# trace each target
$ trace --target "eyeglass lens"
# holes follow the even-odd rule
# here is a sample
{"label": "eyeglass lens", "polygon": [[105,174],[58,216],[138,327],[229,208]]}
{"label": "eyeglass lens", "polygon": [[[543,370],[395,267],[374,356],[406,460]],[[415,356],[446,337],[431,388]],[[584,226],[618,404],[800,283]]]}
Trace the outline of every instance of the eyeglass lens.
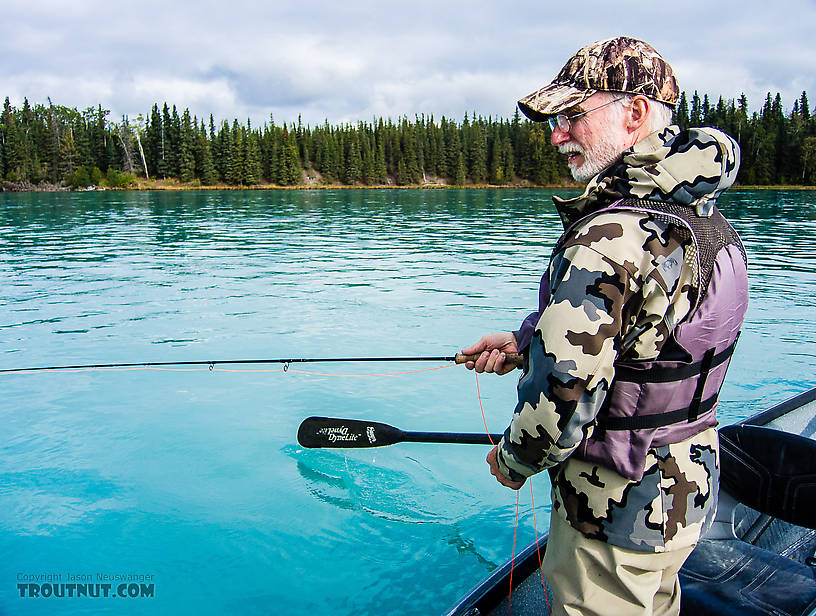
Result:
{"label": "eyeglass lens", "polygon": [[570,128],[570,122],[568,116],[564,114],[559,114],[557,115],[548,117],[549,126],[553,132],[557,126],[562,132],[569,132]]}

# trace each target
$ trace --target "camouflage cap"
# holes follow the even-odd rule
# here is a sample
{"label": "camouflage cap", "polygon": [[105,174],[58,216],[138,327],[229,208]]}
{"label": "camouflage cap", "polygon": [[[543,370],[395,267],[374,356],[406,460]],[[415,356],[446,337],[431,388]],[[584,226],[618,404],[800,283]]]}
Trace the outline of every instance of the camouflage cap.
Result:
{"label": "camouflage cap", "polygon": [[535,121],[543,121],[548,117],[580,103],[599,90],[643,95],[674,107],[679,97],[679,89],[671,67],[652,46],[642,41],[628,37],[622,36],[596,42],[584,47],[569,59],[553,82],[519,100],[518,106],[525,115]]}

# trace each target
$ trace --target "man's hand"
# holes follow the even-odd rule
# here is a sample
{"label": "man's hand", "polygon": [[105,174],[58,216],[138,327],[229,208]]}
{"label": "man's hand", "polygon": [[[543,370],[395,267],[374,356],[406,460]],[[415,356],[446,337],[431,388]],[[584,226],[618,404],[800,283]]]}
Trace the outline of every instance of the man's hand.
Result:
{"label": "man's hand", "polygon": [[515,490],[519,490],[523,486],[525,481],[517,482],[513,481],[502,473],[501,472],[498,467],[497,455],[498,453],[498,446],[495,446],[487,455],[486,460],[490,468],[491,474],[495,476],[498,482],[507,487]]}
{"label": "man's hand", "polygon": [[462,350],[462,354],[473,355],[480,353],[480,357],[474,362],[467,362],[466,367],[471,370],[475,369],[477,373],[487,372],[501,375],[506,374],[515,369],[514,365],[504,365],[505,353],[518,353],[517,340],[512,332],[499,332],[484,336],[476,343]]}

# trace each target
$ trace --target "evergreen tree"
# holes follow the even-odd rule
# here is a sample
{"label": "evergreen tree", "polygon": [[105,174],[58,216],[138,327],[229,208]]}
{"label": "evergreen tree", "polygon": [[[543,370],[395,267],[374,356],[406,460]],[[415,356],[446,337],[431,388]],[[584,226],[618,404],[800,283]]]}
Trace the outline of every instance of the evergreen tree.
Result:
{"label": "evergreen tree", "polygon": [[[422,176],[417,154],[417,142],[413,129],[408,123],[407,118],[403,118],[400,126],[399,149],[399,160],[403,163],[404,171],[401,184],[399,180],[396,182],[401,185],[414,184],[419,183]],[[399,171],[397,175],[399,179]]]}
{"label": "evergreen tree", "polygon": [[195,139],[191,122],[189,110],[186,108],[180,121],[178,141],[178,152],[177,157],[179,168],[179,181],[186,183],[192,182],[196,176],[196,164],[194,153],[194,143]]}
{"label": "evergreen tree", "polygon": [[421,132],[421,137],[423,140],[423,169],[434,176],[439,175],[438,170],[438,156],[441,144],[436,137],[437,130],[433,120],[432,114],[426,124],[423,116],[423,124]]}
{"label": "evergreen tree", "polygon": [[170,137],[170,114],[166,101],[163,106],[160,119],[158,123],[159,131],[157,146],[157,168],[156,173],[159,178],[168,178],[172,172],[172,159]]}
{"label": "evergreen tree", "polygon": [[410,180],[404,159],[400,159],[397,166],[397,170],[395,176],[395,181],[398,186],[404,186],[409,184]]}
{"label": "evergreen tree", "polygon": [[513,182],[515,178],[514,168],[515,170],[515,163],[512,145],[508,137],[502,138],[501,153],[501,159],[505,177],[505,182]]}
{"label": "evergreen tree", "polygon": [[74,138],[79,155],[79,159],[80,165],[87,171],[95,166],[95,160],[92,153],[90,138],[88,127],[88,120],[94,115],[94,108],[87,108],[83,114],[75,118],[73,125],[74,133]]}
{"label": "evergreen tree", "polygon": [[244,141],[244,165],[243,180],[246,185],[255,185],[260,183],[262,178],[259,150],[256,134],[252,132],[248,132]]}
{"label": "evergreen tree", "polygon": [[505,183],[505,171],[502,163],[501,154],[501,146],[498,127],[494,125],[493,132],[491,137],[489,150],[490,154],[489,167],[489,175],[488,180],[490,184],[498,185]]}
{"label": "evergreen tree", "polygon": [[[195,174],[205,186],[215,185],[218,181],[217,172],[214,165],[212,152],[203,121],[200,130],[196,133],[194,150],[195,166]],[[210,121],[211,132],[214,134],[214,126],[211,115]]]}
{"label": "evergreen tree", "polygon": [[146,122],[143,148],[148,174],[157,177],[162,177],[159,171],[160,166],[159,162],[163,156],[163,130],[161,116],[158,106],[158,104],[154,104],[149,117]]}
{"label": "evergreen tree", "polygon": [[3,124],[5,128],[4,133],[5,167],[5,179],[14,182],[26,181],[28,162],[28,152],[26,151],[23,133],[19,125],[19,121],[16,114],[8,105],[8,114],[4,108]]}
{"label": "evergreen tree", "polygon": [[701,109],[701,124],[707,126],[713,123],[711,115],[711,107],[709,99],[708,94],[704,94]]}
{"label": "evergreen tree", "polygon": [[[45,143],[47,167],[46,174],[48,182],[55,184],[60,181],[59,169],[60,163],[60,129],[55,108],[49,98],[49,106],[46,123],[46,145]],[[0,177],[2,177],[2,164],[0,161]]]}
{"label": "evergreen tree", "polygon": [[22,179],[33,183],[37,183],[43,180],[39,154],[37,149],[36,136],[39,131],[34,118],[34,112],[26,98],[20,111],[18,127],[20,143],[22,144],[23,160]]}
{"label": "evergreen tree", "polygon": [[61,162],[59,172],[60,177],[64,179],[72,175],[77,170],[79,158],[79,153],[74,140],[72,127],[69,127],[63,134],[63,138],[61,142]]}
{"label": "evergreen tree", "polygon": [[725,102],[722,96],[720,96],[716,106],[711,113],[711,117],[708,123],[710,125],[723,127],[727,125],[728,116]]}
{"label": "evergreen tree", "polygon": [[229,179],[230,174],[229,170],[232,164],[232,153],[233,149],[232,142],[232,134],[228,123],[223,121],[216,138],[214,150],[214,161],[220,180],[229,183]]}
{"label": "evergreen tree", "polygon": [[746,96],[743,92],[739,99],[739,105],[735,116],[736,120],[735,124],[736,126],[736,135],[734,135],[739,143],[742,144],[743,131],[747,129],[748,123],[748,101]]}
{"label": "evergreen tree", "polygon": [[371,185],[375,183],[375,154],[372,146],[373,136],[365,127],[361,126],[359,131],[360,133],[361,158],[362,162],[362,182],[367,185]]}
{"label": "evergreen tree", "polygon": [[231,132],[232,140],[229,156],[229,164],[227,171],[226,180],[228,184],[235,185],[240,185],[245,183],[244,142],[245,138],[244,130],[234,118]]}
{"label": "evergreen tree", "polygon": [[376,148],[374,160],[374,168],[373,183],[376,185],[385,185],[387,182],[387,172],[385,152],[384,140],[382,139],[376,141]]}
{"label": "evergreen tree", "polygon": [[93,165],[101,170],[106,170],[109,162],[108,157],[108,151],[109,143],[106,117],[110,112],[99,105],[93,115],[92,122],[89,122],[89,145],[91,152],[91,156]]}
{"label": "evergreen tree", "polygon": [[468,165],[469,176],[474,183],[482,184],[487,182],[487,139],[481,117],[477,121],[474,117],[473,123],[470,129],[470,138],[468,142],[468,150],[469,152]]}
{"label": "evergreen tree", "polygon": [[297,144],[294,136],[284,128],[283,135],[282,184],[291,186],[298,184],[302,181],[302,170],[299,157]]}
{"label": "evergreen tree", "polygon": [[444,171],[444,175],[453,179],[457,178],[458,168],[460,160],[464,166],[464,159],[459,130],[453,122],[446,122],[444,116],[442,119],[445,136],[445,157],[446,163]]}
{"label": "evergreen tree", "polygon": [[673,123],[679,126],[681,130],[688,130],[690,123],[690,119],[687,100],[685,92],[681,92],[681,94],[675,109],[673,116]]}
{"label": "evergreen tree", "polygon": [[456,159],[454,176],[454,185],[459,186],[464,186],[466,182],[466,173],[464,161],[464,155],[460,150],[457,154]]}
{"label": "evergreen tree", "polygon": [[346,162],[345,175],[344,180],[346,184],[353,185],[361,181],[363,173],[363,165],[362,156],[358,144],[357,139],[352,137],[350,143]]}
{"label": "evergreen tree", "polygon": [[175,105],[172,105],[172,113],[166,131],[168,142],[167,160],[168,164],[168,173],[171,177],[180,178],[181,174],[181,120]]}
{"label": "evergreen tree", "polygon": [[697,91],[695,90],[691,103],[690,122],[690,127],[698,127],[703,125],[703,113],[701,101]]}
{"label": "evergreen tree", "polygon": [[557,151],[549,145],[549,133],[539,124],[535,124],[531,130],[530,137],[532,172],[531,180],[534,184],[543,185],[561,182],[566,178],[566,172],[558,165]]}
{"label": "evergreen tree", "polygon": [[8,164],[7,162],[9,150],[9,127],[13,121],[11,115],[12,114],[10,100],[6,96],[4,104],[3,114],[0,120],[0,180],[7,178],[7,172]]}

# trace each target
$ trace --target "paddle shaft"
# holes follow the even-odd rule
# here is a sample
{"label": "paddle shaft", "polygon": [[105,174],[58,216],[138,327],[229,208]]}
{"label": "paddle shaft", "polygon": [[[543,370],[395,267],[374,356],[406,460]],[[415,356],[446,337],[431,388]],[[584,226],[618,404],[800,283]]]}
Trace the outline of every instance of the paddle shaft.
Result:
{"label": "paddle shaft", "polygon": [[403,442],[430,443],[459,444],[479,444],[483,445],[487,444],[496,443],[502,438],[502,434],[472,433],[423,432],[407,432],[403,431]]}

